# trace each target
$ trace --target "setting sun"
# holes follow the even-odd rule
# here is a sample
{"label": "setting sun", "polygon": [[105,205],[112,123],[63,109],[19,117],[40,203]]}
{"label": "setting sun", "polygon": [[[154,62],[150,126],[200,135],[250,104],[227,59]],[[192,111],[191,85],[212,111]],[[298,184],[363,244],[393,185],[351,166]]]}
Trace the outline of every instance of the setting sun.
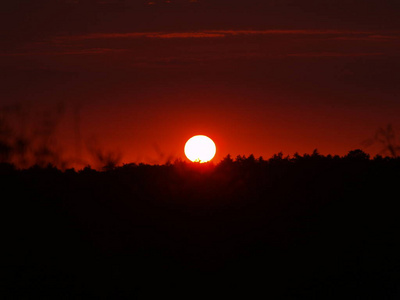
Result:
{"label": "setting sun", "polygon": [[186,143],[184,149],[185,154],[188,159],[193,162],[198,162],[202,163],[210,161],[215,155],[216,151],[216,147],[214,142],[209,137],[202,135],[196,135],[189,139]]}

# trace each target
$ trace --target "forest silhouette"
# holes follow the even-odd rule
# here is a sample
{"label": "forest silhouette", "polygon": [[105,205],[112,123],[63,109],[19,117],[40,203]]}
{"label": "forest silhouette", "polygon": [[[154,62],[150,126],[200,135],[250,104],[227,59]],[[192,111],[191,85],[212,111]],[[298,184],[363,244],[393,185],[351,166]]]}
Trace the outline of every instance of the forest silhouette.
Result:
{"label": "forest silhouette", "polygon": [[400,220],[398,216],[398,184],[400,176],[400,158],[376,156],[372,159],[358,148],[341,157],[314,153],[284,157],[281,152],[268,159],[240,156],[233,159],[228,155],[221,162],[200,164],[181,161],[161,165],[129,164],[107,167],[102,172],[88,167],[78,171],[71,169],[61,170],[51,165],[20,169],[9,163],[0,163],[1,188],[2,284],[1,293],[3,299],[51,298],[56,299],[84,298],[141,299],[169,296],[179,298],[230,297],[269,297],[273,299],[337,299],[345,297],[356,299],[398,299],[400,272]]}

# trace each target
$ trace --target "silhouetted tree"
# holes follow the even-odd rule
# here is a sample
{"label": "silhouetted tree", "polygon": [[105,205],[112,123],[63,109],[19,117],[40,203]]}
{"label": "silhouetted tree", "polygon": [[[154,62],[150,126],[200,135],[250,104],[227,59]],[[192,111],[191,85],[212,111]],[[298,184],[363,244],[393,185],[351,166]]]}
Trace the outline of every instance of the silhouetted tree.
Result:
{"label": "silhouetted tree", "polygon": [[248,156],[246,160],[247,163],[249,164],[253,164],[257,161],[256,160],[253,154],[252,154]]}
{"label": "silhouetted tree", "polygon": [[95,163],[95,167],[101,169],[105,171],[110,171],[116,168],[120,163],[122,159],[122,155],[120,152],[114,151],[107,151],[101,148],[98,144],[95,138],[88,142],[88,149],[93,158]]}
{"label": "silhouetted tree", "polygon": [[364,161],[369,160],[370,157],[369,154],[366,153],[360,149],[356,149],[354,150],[350,150],[348,154],[344,156],[344,158],[349,160],[356,161]]}
{"label": "silhouetted tree", "polygon": [[379,128],[375,134],[374,138],[373,139],[369,139],[363,142],[364,146],[368,147],[374,144],[379,143],[382,148],[379,154],[383,154],[387,153],[388,154],[392,157],[397,157],[400,150],[400,146],[397,140],[396,139],[396,135],[394,130],[391,124],[388,124],[386,128]]}
{"label": "silhouetted tree", "polygon": [[232,168],[233,163],[234,163],[233,159],[232,159],[230,154],[229,154],[221,160],[218,164],[217,166],[224,169]]}

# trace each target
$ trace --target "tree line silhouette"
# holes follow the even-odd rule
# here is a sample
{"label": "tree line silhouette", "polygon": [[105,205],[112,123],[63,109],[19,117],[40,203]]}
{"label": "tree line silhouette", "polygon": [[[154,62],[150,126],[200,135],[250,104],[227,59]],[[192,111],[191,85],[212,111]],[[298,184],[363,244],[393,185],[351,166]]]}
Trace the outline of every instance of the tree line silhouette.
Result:
{"label": "tree line silhouette", "polygon": [[[67,154],[59,139],[60,135],[58,130],[68,107],[64,102],[58,102],[54,106],[39,110],[34,110],[26,104],[19,103],[0,107],[0,163],[10,163],[19,168],[28,168],[36,165],[41,167],[45,167],[50,164],[63,170],[74,167],[83,168],[91,163],[95,169],[111,170],[120,165],[123,155],[118,151],[106,150],[100,146],[96,138],[86,138],[84,144],[81,132],[81,119],[80,115],[81,107],[78,103],[72,107],[73,120],[74,144],[75,150]],[[374,145],[379,147],[377,159],[383,156],[398,157],[400,149],[399,141],[392,125],[388,123],[387,127],[382,127],[377,130],[373,137],[365,140],[360,144],[364,147],[369,147]],[[155,143],[154,150],[158,157],[150,160],[154,163],[161,162],[169,163],[175,157],[165,154]],[[239,162],[245,158],[250,162],[254,156],[244,157],[239,156],[235,158]],[[291,159],[302,157],[296,153]],[[328,154],[327,159],[334,158]],[[310,155],[317,156],[317,152]],[[302,155],[307,158],[309,154]],[[82,155],[85,149],[86,155]],[[276,154],[275,158],[281,154]]]}
{"label": "tree line silhouette", "polygon": [[67,169],[61,170],[51,165],[19,169],[8,163],[0,163],[1,189],[1,227],[2,245],[1,250],[2,298],[134,298],[143,299],[172,295],[179,298],[199,298],[212,295],[221,297],[238,296],[247,297],[264,296],[276,299],[337,299],[342,297],[394,299],[399,297],[400,262],[399,251],[398,184],[400,176],[400,158],[376,156],[372,159],[361,150],[353,150],[343,157],[319,154],[316,150],[311,154],[284,156],[281,152],[268,159],[240,156],[234,159],[228,155],[221,162],[201,164],[178,161],[161,165],[127,164],[98,171],[88,166],[81,170]]}

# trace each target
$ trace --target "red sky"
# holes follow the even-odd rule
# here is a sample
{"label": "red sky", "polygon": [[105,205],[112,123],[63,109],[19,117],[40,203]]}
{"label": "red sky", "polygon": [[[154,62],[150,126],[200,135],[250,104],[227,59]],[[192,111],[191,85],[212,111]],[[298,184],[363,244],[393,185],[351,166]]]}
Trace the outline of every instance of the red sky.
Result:
{"label": "red sky", "polygon": [[[223,1],[219,0],[177,1],[46,0],[19,1],[3,4],[1,19],[2,37],[0,56],[1,76],[1,107],[17,104],[29,113],[23,125],[19,124],[19,129],[39,123],[40,112],[49,111],[60,121],[53,139],[66,156],[80,154],[85,161],[90,161],[89,146],[123,154],[122,162],[164,163],[167,158],[183,157],[184,142],[194,134],[209,135],[217,144],[216,162],[229,153],[233,156],[253,154],[267,158],[281,150],[284,154],[311,153],[316,147],[321,153],[342,155],[358,147],[374,155],[380,147],[363,148],[361,142],[374,136],[377,129],[392,123],[395,129],[400,127],[400,20],[400,6],[397,0],[346,1],[342,0]],[[54,111],[61,105],[63,109],[59,116]]]}

